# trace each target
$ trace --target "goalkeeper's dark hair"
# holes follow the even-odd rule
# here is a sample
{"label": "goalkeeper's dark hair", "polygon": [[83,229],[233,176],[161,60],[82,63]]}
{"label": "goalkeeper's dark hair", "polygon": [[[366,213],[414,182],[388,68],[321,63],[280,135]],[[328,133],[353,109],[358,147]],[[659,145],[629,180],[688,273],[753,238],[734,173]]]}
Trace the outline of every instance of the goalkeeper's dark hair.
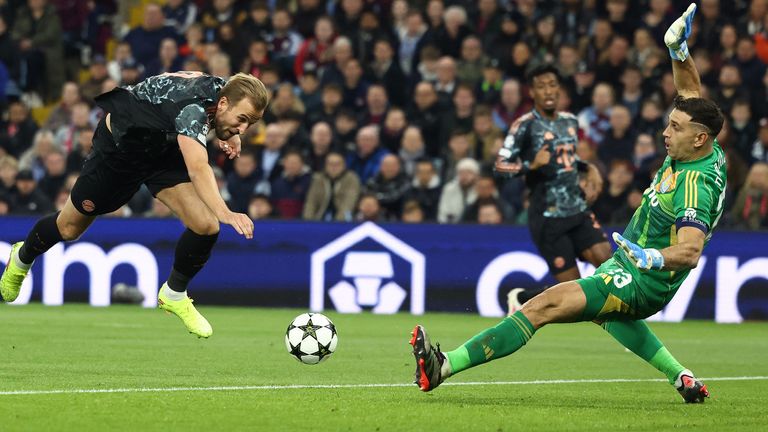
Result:
{"label": "goalkeeper's dark hair", "polygon": [[544,74],[551,73],[555,75],[558,84],[562,84],[562,77],[557,67],[550,63],[546,63],[535,67],[528,72],[526,76],[526,81],[528,85],[532,85],[534,79]]}
{"label": "goalkeeper's dark hair", "polygon": [[724,121],[724,116],[717,104],[710,100],[696,97],[692,98],[684,98],[678,95],[674,100],[674,108],[691,116],[691,122],[699,123],[707,128],[711,139],[716,138],[722,128]]}

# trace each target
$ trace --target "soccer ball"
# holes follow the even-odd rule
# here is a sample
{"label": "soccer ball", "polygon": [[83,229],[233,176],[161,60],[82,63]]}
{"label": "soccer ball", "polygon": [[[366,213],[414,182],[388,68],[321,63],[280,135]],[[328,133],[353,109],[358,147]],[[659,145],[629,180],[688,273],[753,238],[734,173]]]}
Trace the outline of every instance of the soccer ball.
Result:
{"label": "soccer ball", "polygon": [[328,358],[335,350],[337,346],[338,339],[335,327],[331,320],[322,314],[316,313],[305,313],[296,317],[290,324],[286,332],[285,341],[286,347],[289,353],[299,361],[306,364],[316,364]]}

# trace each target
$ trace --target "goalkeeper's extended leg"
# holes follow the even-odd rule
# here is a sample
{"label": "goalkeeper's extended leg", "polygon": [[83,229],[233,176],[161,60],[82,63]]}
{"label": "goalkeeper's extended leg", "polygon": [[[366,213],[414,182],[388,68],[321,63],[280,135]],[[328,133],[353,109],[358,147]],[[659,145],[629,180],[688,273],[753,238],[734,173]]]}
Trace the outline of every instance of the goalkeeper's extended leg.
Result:
{"label": "goalkeeper's extended leg", "polygon": [[522,309],[507,317],[498,324],[481,332],[453,351],[443,353],[431,345],[429,337],[422,326],[416,326],[412,334],[411,343],[416,361],[416,383],[422,391],[430,391],[439,385],[450,376],[467,369],[512,354],[526,344],[538,329],[549,323],[580,321],[587,300],[582,289],[576,282],[566,282],[551,288],[527,302]]}
{"label": "goalkeeper's extended leg", "polygon": [[710,396],[705,385],[695,378],[693,374],[679,363],[663,345],[644,320],[620,320],[603,322],[601,326],[624,346],[666,375],[667,379],[678,391],[687,403],[703,402],[705,398]]}

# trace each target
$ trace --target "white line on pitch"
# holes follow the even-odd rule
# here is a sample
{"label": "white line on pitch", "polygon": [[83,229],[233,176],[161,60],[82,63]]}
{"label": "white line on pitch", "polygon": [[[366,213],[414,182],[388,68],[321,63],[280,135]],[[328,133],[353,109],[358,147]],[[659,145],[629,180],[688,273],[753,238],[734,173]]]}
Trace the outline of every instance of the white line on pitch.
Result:
{"label": "white line on pitch", "polygon": [[[0,396],[21,395],[79,394],[118,393],[180,392],[207,391],[232,391],[265,390],[319,389],[345,389],[414,387],[413,383],[382,383],[380,384],[340,384],[294,385],[270,385],[236,386],[186,387],[146,388],[76,389],[30,390],[18,390],[0,391]],[[449,382],[441,385],[448,386],[513,385],[579,384],[600,383],[633,383],[656,382],[666,382],[666,379],[620,379],[575,379],[515,381],[471,382]],[[733,381],[756,380],[768,380],[768,376],[739,376],[735,377],[722,377],[700,378],[704,381]]]}

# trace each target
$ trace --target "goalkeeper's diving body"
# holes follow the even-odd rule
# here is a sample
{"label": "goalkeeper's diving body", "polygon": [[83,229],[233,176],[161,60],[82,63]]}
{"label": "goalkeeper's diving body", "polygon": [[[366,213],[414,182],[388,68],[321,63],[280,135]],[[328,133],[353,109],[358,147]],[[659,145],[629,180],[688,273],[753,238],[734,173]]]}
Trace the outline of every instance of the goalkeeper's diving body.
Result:
{"label": "goalkeeper's diving body", "polygon": [[269,101],[269,94],[263,83],[253,76],[238,73],[228,80],[196,72],[175,72],[150,77],[133,87],[118,88],[97,97],[96,102],[108,114],[99,122],[94,135],[93,152],[89,155],[62,211],[42,217],[27,235],[26,240],[14,244],[0,281],[0,294],[5,302],[13,302],[19,295],[22,284],[35,259],[59,242],[76,240],[85,232],[97,216],[113,212],[128,202],[143,184],[176,214],[186,227],[177,244],[174,263],[169,276],[158,294],[158,307],[178,316],[192,334],[206,338],[212,335],[212,325],[196,310],[187,294],[187,285],[206,263],[217,240],[221,223],[228,224],[247,239],[253,236],[253,221],[246,215],[230,211],[221,197],[207,156],[208,130],[215,132],[216,142],[230,159],[239,156],[241,148],[240,134],[261,117]]}
{"label": "goalkeeper's diving body", "polygon": [[522,308],[493,327],[483,331],[453,351],[442,352],[431,345],[429,336],[421,325],[415,327],[411,340],[416,361],[416,383],[422,391],[431,391],[451,376],[469,368],[512,354],[526,344],[538,329],[548,324],[588,321],[598,323],[620,343],[664,374],[688,403],[703,402],[709,393],[705,385],[674,358],[643,320],[664,308],[671,300],[691,269],[695,267],[721,216],[726,184],[725,156],[716,139],[724,121],[722,112],[713,102],[700,97],[700,79],[686,44],[696,6],[692,4],[681,17],[672,24],[664,37],[672,59],[674,80],[678,93],[664,135],[668,155],[623,234],[614,233],[613,237],[619,247],[612,257],[598,268],[593,276],[558,284],[527,302]]}

